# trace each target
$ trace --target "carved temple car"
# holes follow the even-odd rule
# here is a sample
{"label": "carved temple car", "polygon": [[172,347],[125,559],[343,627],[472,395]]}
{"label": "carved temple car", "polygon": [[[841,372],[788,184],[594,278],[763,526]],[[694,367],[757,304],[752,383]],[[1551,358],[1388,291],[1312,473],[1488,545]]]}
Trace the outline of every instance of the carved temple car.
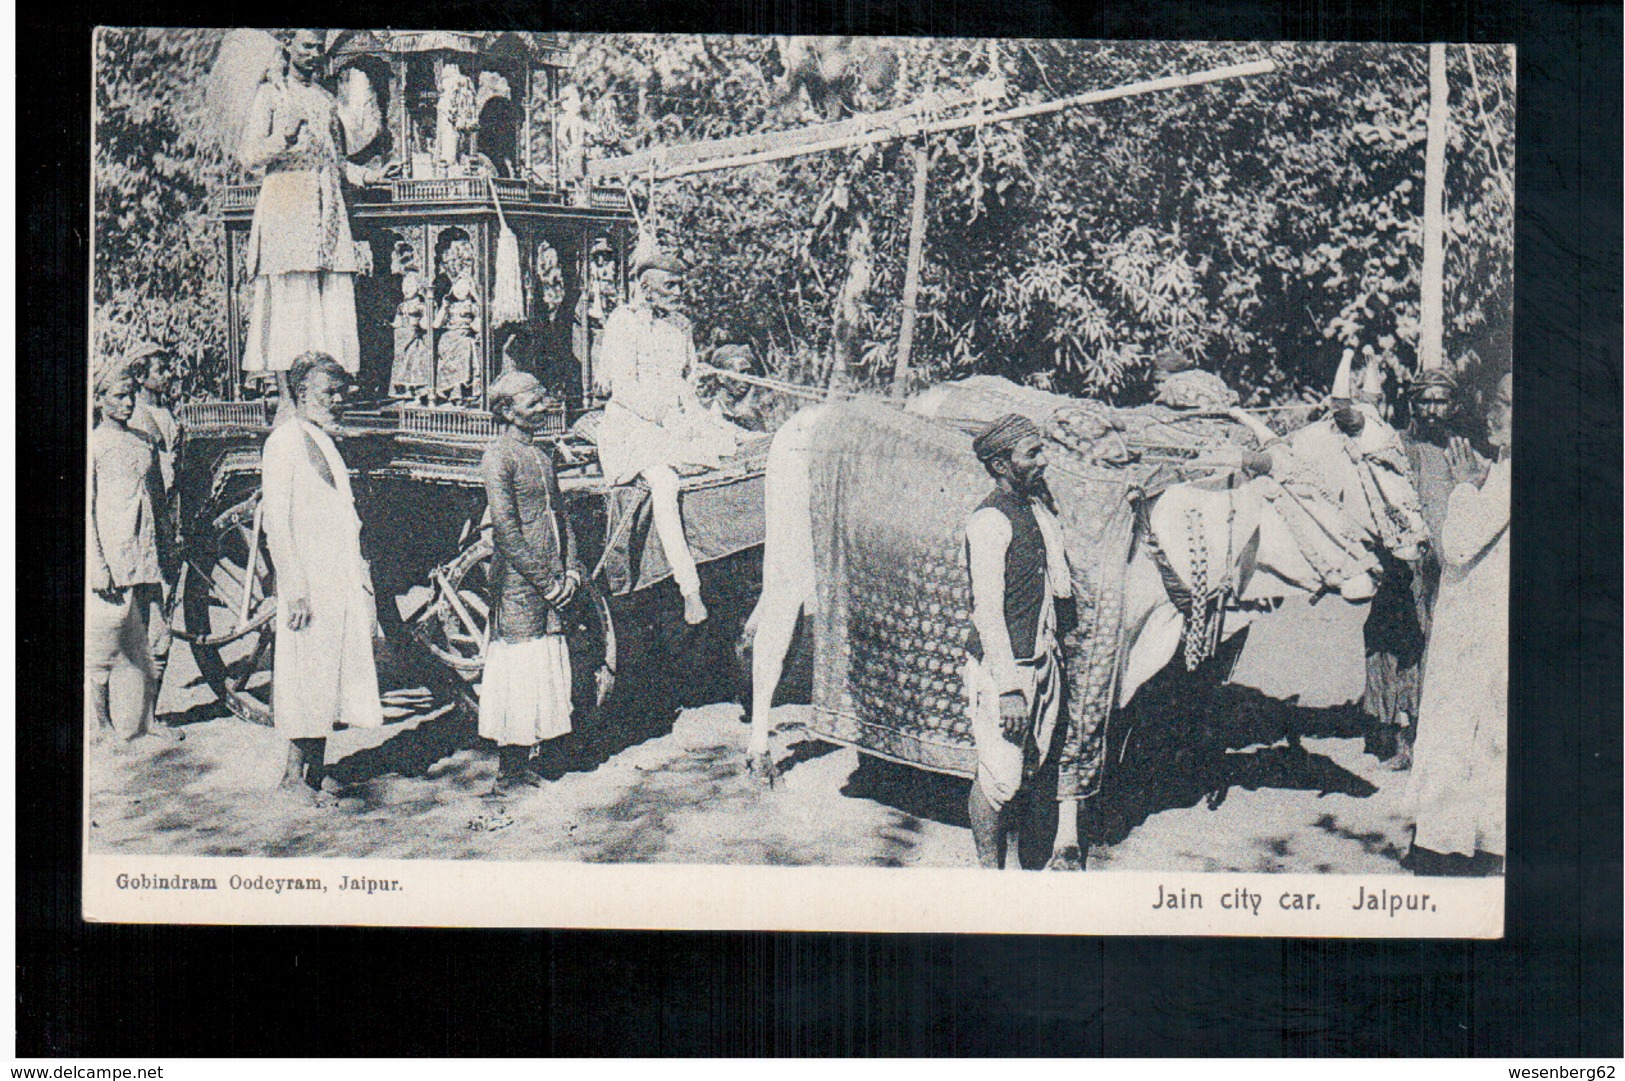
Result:
{"label": "carved temple car", "polygon": [[[371,113],[366,145],[350,148],[350,160],[375,169],[398,166],[398,177],[346,193],[362,272],[356,279],[356,303],[361,362],[356,391],[406,428],[488,435],[486,387],[506,365],[531,370],[557,391],[571,417],[585,407],[602,320],[623,295],[633,221],[625,190],[581,179],[574,93],[566,94],[564,55],[556,38],[546,34],[436,31],[340,31],[331,41],[326,80],[345,106]],[[262,382],[242,372],[251,281],[246,272],[245,248],[259,186],[229,186],[218,194],[217,211],[224,226],[231,399],[252,400],[266,393]],[[516,238],[517,266],[498,257],[504,228]],[[522,303],[492,306],[504,288],[517,295]]]}

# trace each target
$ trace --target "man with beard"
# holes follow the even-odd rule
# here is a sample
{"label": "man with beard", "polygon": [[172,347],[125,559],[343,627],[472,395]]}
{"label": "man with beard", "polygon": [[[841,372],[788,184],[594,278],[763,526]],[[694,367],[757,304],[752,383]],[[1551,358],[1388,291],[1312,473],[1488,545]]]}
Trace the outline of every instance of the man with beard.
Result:
{"label": "man with beard", "polygon": [[979,863],[986,868],[1004,867],[1009,833],[1016,830],[1022,866],[1042,867],[1052,840],[1035,836],[1043,820],[1032,782],[1050,756],[1060,712],[1061,679],[1055,600],[1071,596],[1071,580],[1060,527],[1051,510],[1043,475],[1046,466],[1040,430],[1029,418],[1012,413],[988,425],[974,440],[973,450],[996,483],[993,490],[968,519],[966,532],[974,627],[964,674],[979,765],[967,805]]}
{"label": "man with beard", "polygon": [[1366,690],[1363,705],[1372,725],[1366,748],[1393,769],[1408,769],[1414,744],[1425,652],[1440,575],[1441,532],[1451,493],[1461,478],[1452,467],[1452,446],[1460,453],[1473,454],[1455,421],[1456,377],[1444,368],[1422,372],[1411,388],[1411,423],[1400,436],[1408,459],[1410,479],[1420,499],[1429,541],[1419,561],[1408,564],[1379,551],[1383,565],[1382,585],[1373,602],[1364,630],[1367,661]]}
{"label": "man with beard", "polygon": [[395,174],[398,165],[379,172],[350,162],[347,155],[364,148],[348,145],[337,99],[318,80],[328,43],[325,29],[294,29],[285,41],[286,70],[272,73],[256,90],[236,151],[243,166],[264,172],[247,246],[246,260],[252,286],[243,370],[274,373],[279,393],[278,422],[292,414],[289,366],[297,357],[313,351],[333,356],[346,371],[359,371],[359,350],[354,300],[354,279],[360,271],[342,185],[363,186]]}
{"label": "man with beard", "polygon": [[274,428],[263,450],[262,470],[265,532],[277,581],[276,644],[273,667],[273,709],[275,728],[290,744],[281,790],[301,802],[319,806],[330,802],[322,790],[327,738],[337,726],[380,727],[383,722],[372,643],[377,616],[369,571],[360,551],[360,531],[348,471],[333,440],[348,374],[327,354],[310,353],[297,357],[286,373],[295,412],[289,421]]}

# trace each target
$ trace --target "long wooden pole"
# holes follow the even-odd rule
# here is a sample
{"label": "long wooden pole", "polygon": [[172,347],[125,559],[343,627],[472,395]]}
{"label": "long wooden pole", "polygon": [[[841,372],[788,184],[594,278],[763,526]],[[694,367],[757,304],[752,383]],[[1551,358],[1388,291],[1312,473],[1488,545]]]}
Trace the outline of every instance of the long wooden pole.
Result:
{"label": "long wooden pole", "polygon": [[652,170],[676,170],[707,161],[845,140],[875,130],[897,131],[899,124],[909,120],[919,120],[973,105],[985,107],[998,101],[989,91],[973,90],[929,94],[901,107],[880,112],[860,114],[850,119],[786,130],[659,147],[619,157],[588,162],[587,169],[590,177],[644,176]]}
{"label": "long wooden pole", "polygon": [[1423,257],[1421,288],[1421,326],[1419,348],[1420,367],[1424,370],[1438,369],[1444,365],[1442,342],[1443,335],[1444,187],[1448,130],[1448,83],[1446,75],[1446,47],[1442,42],[1430,45],[1430,88],[1424,182]]}
{"label": "long wooden pole", "polygon": [[926,207],[927,185],[931,157],[923,142],[914,148],[914,181],[910,223],[909,241],[902,300],[901,323],[892,386],[893,397],[905,392],[910,374],[910,356],[915,333],[918,296],[923,257],[923,245],[926,222]]}
{"label": "long wooden pole", "polygon": [[967,116],[934,121],[918,118],[900,121],[894,125],[830,139],[791,142],[783,146],[757,152],[689,163],[655,170],[654,179],[667,179],[704,172],[763,163],[808,154],[846,149],[921,135],[961,129],[967,127],[1025,119],[1066,109],[1167,90],[1196,86],[1232,78],[1270,73],[1277,68],[1272,60],[1262,60],[1145,81],[992,113],[973,113]]}

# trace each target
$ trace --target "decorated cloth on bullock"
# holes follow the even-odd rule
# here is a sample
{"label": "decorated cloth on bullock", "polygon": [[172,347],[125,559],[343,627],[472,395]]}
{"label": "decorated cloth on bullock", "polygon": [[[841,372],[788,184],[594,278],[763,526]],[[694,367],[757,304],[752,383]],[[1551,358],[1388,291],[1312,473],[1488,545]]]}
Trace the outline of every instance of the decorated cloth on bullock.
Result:
{"label": "decorated cloth on bullock", "polygon": [[1114,465],[1154,458],[1160,460],[1190,458],[1224,445],[1252,449],[1258,444],[1251,434],[1226,417],[1178,410],[1157,404],[1122,409],[1094,400],[1068,397],[1031,388],[994,376],[976,376],[932,388],[910,402],[910,411],[958,426],[973,426],[1012,412],[1028,416],[1044,430],[1047,439],[1101,465]]}
{"label": "decorated cloth on bullock", "polygon": [[[868,400],[829,407],[811,435],[811,511],[817,584],[813,731],[901,762],[969,777],[977,762],[963,668],[972,625],[964,523],[986,494],[991,479],[972,453],[970,434],[958,427]],[[1101,783],[1107,719],[1114,701],[1124,581],[1135,526],[1130,492],[1167,483],[1168,466],[1136,464],[1104,468],[1062,448],[1051,447],[1048,476],[1071,561],[1078,620],[1062,644],[1065,672],[1064,736],[1058,753],[1060,799],[1092,795]]]}
{"label": "decorated cloth on bullock", "polygon": [[[1386,439],[1387,425],[1369,424],[1358,441],[1341,436],[1328,419],[1300,430],[1288,440],[1275,440],[1268,449],[1273,463],[1270,474],[1256,479],[1260,493],[1287,526],[1320,585],[1333,590],[1357,575],[1377,571],[1379,562],[1366,545],[1369,537],[1395,549],[1414,542],[1421,512],[1405,494],[1402,446]],[[955,424],[981,423],[1008,412],[1021,412],[1039,423],[1048,438],[1102,466],[1167,461],[1179,471],[1164,475],[1169,484],[1187,472],[1179,463],[1224,448],[1254,450],[1259,442],[1245,427],[1222,415],[1177,410],[1160,405],[1118,408],[1094,401],[1070,398],[1024,387],[998,377],[978,376],[929,390],[910,407],[917,411]]]}
{"label": "decorated cloth on bullock", "polygon": [[[689,544],[697,565],[719,560],[762,545],[764,536],[764,471],[771,437],[755,434],[742,440],[736,453],[715,470],[684,470],[680,478],[679,499]],[[611,595],[621,595],[652,586],[673,575],[653,523],[649,490],[641,479],[634,484],[613,486],[606,495],[608,514],[604,527],[606,539],[602,567]]]}
{"label": "decorated cloth on bullock", "polygon": [[1410,480],[1409,459],[1401,438],[1368,404],[1357,405],[1365,421],[1356,435],[1347,435],[1328,417],[1292,433],[1289,444],[1298,455],[1311,459],[1331,487],[1330,496],[1343,507],[1346,515],[1384,548],[1404,560],[1414,559],[1421,545],[1428,540],[1429,530],[1419,498]]}

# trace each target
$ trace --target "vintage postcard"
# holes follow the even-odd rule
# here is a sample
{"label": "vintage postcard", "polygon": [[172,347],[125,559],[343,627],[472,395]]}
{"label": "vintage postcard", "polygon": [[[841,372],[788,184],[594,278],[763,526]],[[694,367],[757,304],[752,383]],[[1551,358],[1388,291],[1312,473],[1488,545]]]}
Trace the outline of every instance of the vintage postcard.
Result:
{"label": "vintage postcard", "polygon": [[1503,46],[657,36],[462,31],[103,28],[96,33],[91,387],[86,544],[84,915],[102,921],[1490,938],[1502,934],[1506,814],[1515,56]]}

